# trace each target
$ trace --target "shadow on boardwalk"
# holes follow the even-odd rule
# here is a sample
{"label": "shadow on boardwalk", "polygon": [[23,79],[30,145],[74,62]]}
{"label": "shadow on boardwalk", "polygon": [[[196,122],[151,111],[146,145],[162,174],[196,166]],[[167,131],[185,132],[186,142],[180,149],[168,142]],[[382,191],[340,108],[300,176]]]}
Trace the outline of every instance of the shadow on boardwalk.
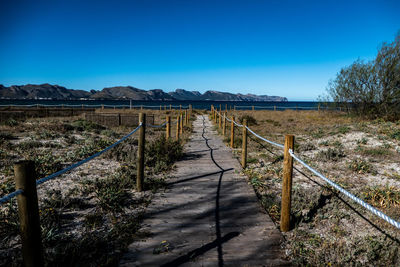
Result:
{"label": "shadow on boardwalk", "polygon": [[166,191],[157,195],[147,210],[143,228],[152,234],[149,238],[135,242],[129,246],[129,250],[120,263],[121,266],[274,266],[290,264],[282,259],[283,253],[280,247],[283,238],[268,216],[262,212],[253,190],[247,183],[244,177],[238,174],[240,167],[237,160],[233,158],[231,152],[211,130],[211,125],[208,118],[199,116],[194,124],[194,133],[190,141],[185,148],[186,158],[177,164],[177,169]]}

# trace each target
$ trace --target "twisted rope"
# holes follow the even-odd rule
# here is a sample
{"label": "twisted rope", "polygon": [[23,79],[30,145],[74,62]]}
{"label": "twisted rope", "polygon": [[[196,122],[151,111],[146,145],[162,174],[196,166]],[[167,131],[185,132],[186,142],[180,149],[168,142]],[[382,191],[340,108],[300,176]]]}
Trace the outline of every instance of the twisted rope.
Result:
{"label": "twisted rope", "polygon": [[269,140],[263,137],[262,137],[253,131],[247,126],[245,126],[247,130],[260,139],[270,144],[283,149],[284,147],[284,145],[280,144],[277,143]]}
{"label": "twisted rope", "polygon": [[[46,177],[40,179],[36,181],[36,186],[37,186],[57,177],[73,169],[78,167],[87,162],[99,156],[117,145],[124,141],[138,130],[142,126],[141,122],[138,127],[126,135],[116,142],[101,151],[100,151],[89,157],[69,166],[69,167],[65,168]],[[15,197],[23,192],[23,190],[19,189],[1,198],[0,199],[0,204],[2,204],[8,201],[14,197]]]}
{"label": "twisted rope", "polygon": [[152,128],[162,128],[163,127],[168,123],[166,122],[160,125],[158,125],[146,124],[146,126],[148,126]]}
{"label": "twisted rope", "polygon": [[289,152],[292,157],[309,170],[316,175],[322,179],[330,185],[351,199],[371,212],[397,228],[400,229],[400,223],[387,215],[368,204],[362,200],[358,198],[341,187],[323,175],[308,165],[303,161],[295,155],[291,149],[289,149]]}

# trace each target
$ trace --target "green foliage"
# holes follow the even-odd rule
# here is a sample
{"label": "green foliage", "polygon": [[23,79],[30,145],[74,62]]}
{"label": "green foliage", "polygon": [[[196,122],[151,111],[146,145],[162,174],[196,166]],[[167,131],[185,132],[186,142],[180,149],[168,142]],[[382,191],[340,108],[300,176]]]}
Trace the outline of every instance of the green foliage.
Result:
{"label": "green foliage", "polygon": [[34,161],[36,173],[38,178],[42,178],[60,170],[63,168],[63,159],[60,157],[56,157],[52,154],[50,152],[44,151],[32,151],[27,157],[28,160],[32,160]]}
{"label": "green foliage", "polygon": [[376,171],[371,164],[363,160],[359,159],[355,159],[348,163],[348,168],[355,172],[359,173],[360,174],[369,173],[376,174]]}
{"label": "green foliage", "polygon": [[106,128],[93,122],[81,119],[80,119],[73,122],[72,125],[77,131],[90,131],[99,133],[100,131],[105,129]]}
{"label": "green foliage", "polygon": [[126,190],[127,188],[121,184],[121,179],[116,179],[112,177],[104,179],[101,180],[97,179],[94,184],[94,191],[98,200],[99,200],[99,204],[102,209],[106,211],[115,212],[122,212],[124,207],[126,203],[129,198],[129,195]]}
{"label": "green foliage", "polygon": [[363,198],[373,205],[377,207],[385,208],[391,206],[399,207],[400,205],[400,190],[397,188],[393,186],[387,186],[383,187],[377,186],[368,186],[363,190],[362,194]]}
{"label": "green foliage", "polygon": [[145,164],[146,167],[151,168],[152,172],[160,172],[168,170],[173,163],[177,160],[181,158],[183,154],[183,147],[180,142],[170,139],[166,140],[165,135],[161,135],[153,141],[148,145],[146,146],[145,157],[146,161]]}
{"label": "green foliage", "polygon": [[12,118],[9,119],[3,123],[6,125],[12,127],[16,126],[20,123],[18,121]]}
{"label": "green foliage", "polygon": [[399,102],[400,104],[400,34],[398,34],[393,42],[388,44],[384,43],[378,52],[375,60],[365,63],[361,60],[357,60],[349,66],[342,68],[334,80],[330,81],[327,91],[329,96],[336,104],[344,107],[351,112],[359,116],[366,116],[370,118],[374,118],[383,117],[387,119],[398,119],[400,116]]}

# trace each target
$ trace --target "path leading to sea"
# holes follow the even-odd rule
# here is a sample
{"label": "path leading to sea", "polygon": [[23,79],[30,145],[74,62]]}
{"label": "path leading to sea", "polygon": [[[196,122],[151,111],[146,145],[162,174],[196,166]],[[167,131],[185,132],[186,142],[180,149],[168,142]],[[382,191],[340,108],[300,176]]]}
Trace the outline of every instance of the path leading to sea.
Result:
{"label": "path leading to sea", "polygon": [[176,164],[177,169],[172,174],[167,190],[156,195],[147,209],[142,230],[150,232],[150,237],[133,243],[129,246],[129,250],[120,262],[120,266],[286,266],[291,264],[283,259],[284,253],[280,245],[284,239],[270,218],[261,207],[251,186],[247,182],[245,177],[239,174],[241,169],[239,163],[232,155],[230,148],[226,147],[216,132],[212,130],[212,125],[207,116],[197,116],[194,124],[194,132],[190,140],[185,147],[185,157]]}

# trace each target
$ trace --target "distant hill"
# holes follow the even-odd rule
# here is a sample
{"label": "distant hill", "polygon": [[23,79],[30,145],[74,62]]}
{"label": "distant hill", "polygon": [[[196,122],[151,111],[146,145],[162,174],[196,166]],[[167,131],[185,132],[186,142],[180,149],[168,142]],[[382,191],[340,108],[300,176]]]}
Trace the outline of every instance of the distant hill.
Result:
{"label": "distant hill", "polygon": [[185,100],[199,101],[203,100],[222,101],[278,101],[283,102],[287,101],[287,97],[247,94],[234,94],[226,92],[212,91],[208,91],[203,94],[197,91],[189,91],[182,89],[177,89],[173,92],[166,93],[160,89],[145,90],[129,86],[120,86],[104,88],[100,91],[93,90],[89,91],[69,89],[58,85],[42,84],[38,85],[28,84],[19,86],[15,85],[8,87],[0,85],[0,98],[5,99],[52,99],[56,100],[87,99],[110,100],[129,99],[147,101],[156,100],[160,101]]}
{"label": "distant hill", "polygon": [[46,83],[46,84],[37,85],[29,84],[20,86],[14,85],[9,87],[5,87],[2,85],[0,85],[0,98],[23,99],[54,99],[59,100],[68,99],[72,99],[89,98],[91,94],[90,92],[82,90],[76,90],[68,89],[64,87],[56,85],[51,85]]}

